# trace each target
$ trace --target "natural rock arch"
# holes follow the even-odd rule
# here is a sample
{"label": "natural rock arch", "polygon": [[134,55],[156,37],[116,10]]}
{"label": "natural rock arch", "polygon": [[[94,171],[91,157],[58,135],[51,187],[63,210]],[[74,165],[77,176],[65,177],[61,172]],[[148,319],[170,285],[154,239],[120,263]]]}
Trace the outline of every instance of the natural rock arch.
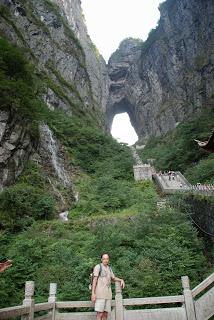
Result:
{"label": "natural rock arch", "polygon": [[136,123],[136,118],[134,112],[134,108],[132,104],[126,98],[124,98],[119,101],[119,102],[114,103],[107,111],[107,130],[110,134],[111,131],[113,120],[115,116],[116,115],[122,113],[127,113],[130,119],[131,124],[135,130],[136,134],[138,135]]}
{"label": "natural rock arch", "polygon": [[138,107],[139,94],[141,97],[143,93],[140,87],[141,80],[139,79],[138,70],[133,70],[137,64],[141,54],[141,48],[139,40],[130,38],[128,38],[121,42],[119,48],[110,58],[108,64],[108,73],[110,82],[109,85],[109,93],[108,100],[106,108],[106,128],[109,133],[111,132],[112,123],[115,115],[126,112],[129,115],[130,121],[136,133],[139,138],[147,136],[146,135],[144,123],[141,119],[145,116],[139,114],[139,105]]}

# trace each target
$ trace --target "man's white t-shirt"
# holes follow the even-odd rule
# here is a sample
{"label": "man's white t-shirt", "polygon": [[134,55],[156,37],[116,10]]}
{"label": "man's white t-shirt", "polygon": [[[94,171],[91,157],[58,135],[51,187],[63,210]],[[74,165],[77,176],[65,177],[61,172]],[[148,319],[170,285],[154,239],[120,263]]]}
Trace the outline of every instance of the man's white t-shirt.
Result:
{"label": "man's white t-shirt", "polygon": [[111,269],[108,265],[106,266],[105,267],[102,263],[101,274],[100,271],[100,264],[99,264],[95,266],[93,272],[94,277],[98,277],[97,283],[95,291],[96,297],[98,299],[112,299],[111,280],[115,278],[115,276]]}

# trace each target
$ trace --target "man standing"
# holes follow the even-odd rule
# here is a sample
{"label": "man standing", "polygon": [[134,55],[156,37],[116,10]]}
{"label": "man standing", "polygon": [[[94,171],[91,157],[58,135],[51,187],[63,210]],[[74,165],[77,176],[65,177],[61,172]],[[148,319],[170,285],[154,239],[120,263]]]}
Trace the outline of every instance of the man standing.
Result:
{"label": "man standing", "polygon": [[109,266],[109,256],[106,252],[101,255],[101,264],[99,264],[94,267],[93,274],[92,292],[91,299],[95,304],[95,310],[97,313],[96,319],[99,320],[107,320],[108,315],[111,311],[111,303],[112,295],[111,284],[111,280],[115,282],[116,281],[120,281],[120,284],[123,289],[125,286],[124,280],[116,277],[115,276],[113,272]]}

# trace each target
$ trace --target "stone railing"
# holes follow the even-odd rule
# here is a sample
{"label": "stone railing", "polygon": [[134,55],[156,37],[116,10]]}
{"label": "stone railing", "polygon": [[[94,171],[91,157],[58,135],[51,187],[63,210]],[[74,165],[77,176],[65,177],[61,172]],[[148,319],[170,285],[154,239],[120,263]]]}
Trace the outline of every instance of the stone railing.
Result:
{"label": "stone railing", "polygon": [[[154,181],[157,185],[161,192],[165,194],[169,194],[177,192],[183,192],[187,193],[204,195],[209,196],[213,196],[214,194],[214,189],[206,189],[202,189],[202,187],[191,185],[185,177],[179,171],[175,171],[175,178],[173,179],[169,179],[169,175],[167,174],[163,174],[153,173],[152,177]],[[212,187],[213,188],[213,184]]]}
{"label": "stone railing", "polygon": [[214,189],[212,184],[212,189],[208,190],[210,189],[202,189],[196,185],[192,185],[190,189],[190,192],[194,194],[198,194],[208,196],[214,196]]}
{"label": "stone railing", "polygon": [[191,185],[183,175],[178,171],[176,171],[175,174],[175,178],[170,180],[169,179],[169,175],[167,174],[161,174],[161,175],[157,173],[153,174],[153,178],[155,182],[159,188],[164,194],[168,194],[176,192],[186,192],[190,191]]}
{"label": "stone railing", "polygon": [[[115,300],[112,301],[112,311],[109,316],[109,320],[183,320],[200,320],[211,319],[214,315],[214,272],[195,288],[191,290],[189,283],[189,278],[186,276],[181,277],[183,291],[181,295],[169,296],[123,299],[120,284],[116,281],[115,288]],[[0,319],[8,319],[20,316],[22,320],[95,320],[96,316],[94,311],[88,310],[93,308],[93,303],[90,301],[56,301],[56,289],[57,287],[55,283],[50,283],[50,288],[48,302],[35,304],[34,301],[34,281],[27,281],[25,287],[25,298],[22,305],[8,308],[0,309]],[[141,308],[144,306],[151,306],[151,308]],[[138,309],[132,309],[140,306],[142,306]],[[159,305],[165,305],[161,308]],[[85,308],[87,311],[81,311]]]}

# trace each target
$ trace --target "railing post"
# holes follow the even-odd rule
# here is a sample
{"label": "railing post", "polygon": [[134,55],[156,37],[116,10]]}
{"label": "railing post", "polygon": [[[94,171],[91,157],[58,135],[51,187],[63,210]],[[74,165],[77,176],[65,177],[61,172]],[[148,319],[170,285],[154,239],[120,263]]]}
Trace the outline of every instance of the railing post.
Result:
{"label": "railing post", "polygon": [[23,301],[23,305],[26,306],[30,307],[29,314],[28,316],[22,316],[21,319],[24,320],[28,319],[29,320],[33,320],[34,318],[34,297],[33,299],[34,293],[34,281],[26,281],[25,286],[25,299]]}
{"label": "railing post", "polygon": [[194,302],[192,294],[192,292],[190,289],[189,279],[188,276],[182,276],[181,278],[182,282],[183,292],[185,304],[186,313],[187,317],[187,320],[196,320],[196,316],[195,311]]}
{"label": "railing post", "polygon": [[123,320],[124,318],[123,302],[122,291],[121,286],[119,281],[116,281],[115,284],[115,320]]}
{"label": "railing post", "polygon": [[50,283],[49,295],[48,302],[53,303],[54,303],[54,305],[52,311],[50,315],[52,320],[55,320],[56,302],[55,304],[56,300],[56,298],[57,284],[55,283]]}

